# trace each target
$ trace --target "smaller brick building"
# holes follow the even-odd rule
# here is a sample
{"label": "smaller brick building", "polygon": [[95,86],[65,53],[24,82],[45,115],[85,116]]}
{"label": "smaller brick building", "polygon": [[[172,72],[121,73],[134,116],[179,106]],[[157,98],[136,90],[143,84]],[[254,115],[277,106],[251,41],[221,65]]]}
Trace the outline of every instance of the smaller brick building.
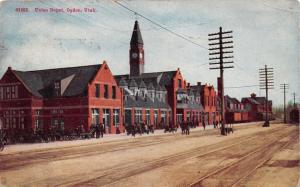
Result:
{"label": "smaller brick building", "polygon": [[269,116],[270,120],[271,119],[273,118],[272,109],[272,102],[270,99],[267,103],[267,108],[266,105],[266,98],[264,97],[257,97],[256,94],[252,93],[251,96],[252,97],[248,97],[242,98],[241,102],[243,103],[245,108],[248,112],[248,120],[251,121],[257,121],[265,119],[266,113],[267,110],[269,114]]}
{"label": "smaller brick building", "polygon": [[0,81],[0,120],[5,130],[12,131],[31,129],[36,130],[38,129],[47,131],[51,128],[57,128],[61,130],[72,130],[83,124],[84,130],[89,130],[90,126],[101,122],[105,123],[106,133],[115,133],[117,128],[122,132],[124,129],[122,122],[122,94],[106,62],[102,64],[75,67],[29,71],[23,71],[13,70],[10,66]]}

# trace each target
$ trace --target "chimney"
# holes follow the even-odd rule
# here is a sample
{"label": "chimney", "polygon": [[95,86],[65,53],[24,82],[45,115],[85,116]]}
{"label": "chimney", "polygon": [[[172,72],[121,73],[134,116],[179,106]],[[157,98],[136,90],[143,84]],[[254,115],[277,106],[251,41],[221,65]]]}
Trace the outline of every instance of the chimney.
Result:
{"label": "chimney", "polygon": [[197,86],[201,86],[201,82],[197,82]]}

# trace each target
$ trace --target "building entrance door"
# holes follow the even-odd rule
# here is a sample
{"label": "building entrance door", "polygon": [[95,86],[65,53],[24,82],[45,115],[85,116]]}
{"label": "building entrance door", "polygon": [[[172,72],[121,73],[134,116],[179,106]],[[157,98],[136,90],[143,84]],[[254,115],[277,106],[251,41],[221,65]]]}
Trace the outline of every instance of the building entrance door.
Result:
{"label": "building entrance door", "polygon": [[183,120],[183,115],[181,114],[176,114],[176,121],[179,126],[180,124]]}
{"label": "building entrance door", "polygon": [[125,127],[127,127],[131,125],[132,125],[132,113],[130,109],[126,109],[125,112]]}

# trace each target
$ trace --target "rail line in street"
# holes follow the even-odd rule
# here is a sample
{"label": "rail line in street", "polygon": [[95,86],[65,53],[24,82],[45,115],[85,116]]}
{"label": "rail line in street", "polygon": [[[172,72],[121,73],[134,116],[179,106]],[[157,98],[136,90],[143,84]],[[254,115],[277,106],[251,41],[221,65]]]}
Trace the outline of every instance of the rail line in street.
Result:
{"label": "rail line in street", "polygon": [[[179,134],[157,135],[154,140],[152,136],[142,137],[134,139],[120,140],[109,142],[99,142],[96,144],[86,145],[82,145],[55,149],[35,151],[29,152],[23,152],[11,154],[0,155],[0,160],[1,164],[0,166],[0,170],[4,170],[16,168],[29,165],[34,164],[52,161],[57,161],[61,160],[81,157],[85,156],[89,156],[111,152],[115,152],[130,149],[149,146],[154,145],[165,143],[171,141],[179,141],[183,139],[190,138],[194,138],[206,135],[216,135],[220,132],[215,129],[211,129],[206,132],[202,131],[194,131],[191,135],[187,136]],[[246,129],[254,127],[249,125],[247,126],[241,126],[235,128],[237,129]]]}
{"label": "rail line in street", "polygon": [[226,150],[231,150],[235,146],[239,147],[241,144],[245,144],[249,143],[258,138],[266,137],[271,138],[277,135],[281,135],[281,138],[285,136],[290,132],[282,132],[284,128],[277,129],[277,128],[265,132],[261,132],[247,136],[237,138],[226,141],[212,145],[200,147],[191,150],[168,156],[151,161],[141,162],[130,162],[120,167],[115,167],[104,169],[100,171],[96,172],[89,176],[84,179],[79,179],[75,177],[75,180],[64,183],[61,183],[57,186],[86,186],[105,185],[109,185],[120,182],[120,181],[132,176],[136,175],[169,165],[178,161],[187,159],[195,157],[201,157],[203,158],[214,155],[218,152]]}
{"label": "rail line in street", "polygon": [[282,141],[281,142],[282,138],[286,138],[286,135],[282,135],[278,138],[274,139],[271,143],[269,143],[264,146],[254,150],[245,155],[234,162],[209,173],[206,175],[200,178],[195,182],[190,185],[192,187],[196,187],[205,186],[205,182],[209,180],[215,185],[220,186],[234,186],[238,185],[240,181],[250,175],[262,165],[272,158],[273,154],[283,149],[289,145],[293,141],[297,140],[298,136],[298,132],[295,131],[288,139],[287,141]]}

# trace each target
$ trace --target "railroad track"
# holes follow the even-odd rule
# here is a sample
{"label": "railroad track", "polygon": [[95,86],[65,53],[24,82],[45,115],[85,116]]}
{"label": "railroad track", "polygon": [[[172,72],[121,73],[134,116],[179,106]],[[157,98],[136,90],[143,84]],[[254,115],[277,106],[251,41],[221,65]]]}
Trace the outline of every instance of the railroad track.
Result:
{"label": "railroad track", "polygon": [[[100,154],[138,148],[141,147],[145,147],[164,143],[172,141],[176,142],[185,139],[195,138],[200,137],[206,135],[216,135],[220,132],[216,129],[204,131],[197,131],[188,136],[183,135],[179,134],[172,134],[161,136],[157,136],[154,140],[151,136],[134,139],[126,140],[119,140],[111,142],[99,142],[96,144],[82,145],[75,147],[70,147],[54,149],[37,151],[29,152],[23,152],[11,154],[0,155],[0,160],[1,164],[0,166],[0,170],[5,170],[17,168],[29,165],[34,164],[52,161],[57,161],[66,159],[70,159]],[[235,129],[246,129],[254,127],[249,125],[247,126],[241,126]]]}
{"label": "railroad track", "polygon": [[[244,179],[253,173],[261,166],[271,159],[274,153],[278,152],[286,147],[292,142],[298,139],[298,133],[296,130],[288,139],[287,141],[280,141],[287,136],[283,135],[262,147],[260,147],[252,151],[235,161],[230,164],[212,171],[198,179],[197,181],[189,185],[191,187],[214,186],[237,186]],[[245,171],[245,167],[247,168]]]}
{"label": "railroad track", "polygon": [[171,155],[150,161],[136,162],[130,162],[122,166],[116,167],[107,168],[102,170],[93,172],[90,176],[84,177],[84,179],[74,176],[73,180],[64,182],[59,184],[59,186],[96,186],[94,185],[100,186],[113,184],[132,176],[139,174],[162,167],[163,167],[178,161],[195,157],[201,157],[205,160],[205,157],[214,155],[217,152],[224,150],[229,150],[233,148],[231,147],[238,146],[238,147],[242,144],[250,143],[252,141],[258,138],[271,138],[278,134],[282,137],[286,136],[290,131],[281,132],[286,128],[277,128],[265,132],[261,132],[247,136],[242,137],[233,139],[226,141],[213,145],[205,146],[196,148],[189,151],[182,152],[177,154]]}

